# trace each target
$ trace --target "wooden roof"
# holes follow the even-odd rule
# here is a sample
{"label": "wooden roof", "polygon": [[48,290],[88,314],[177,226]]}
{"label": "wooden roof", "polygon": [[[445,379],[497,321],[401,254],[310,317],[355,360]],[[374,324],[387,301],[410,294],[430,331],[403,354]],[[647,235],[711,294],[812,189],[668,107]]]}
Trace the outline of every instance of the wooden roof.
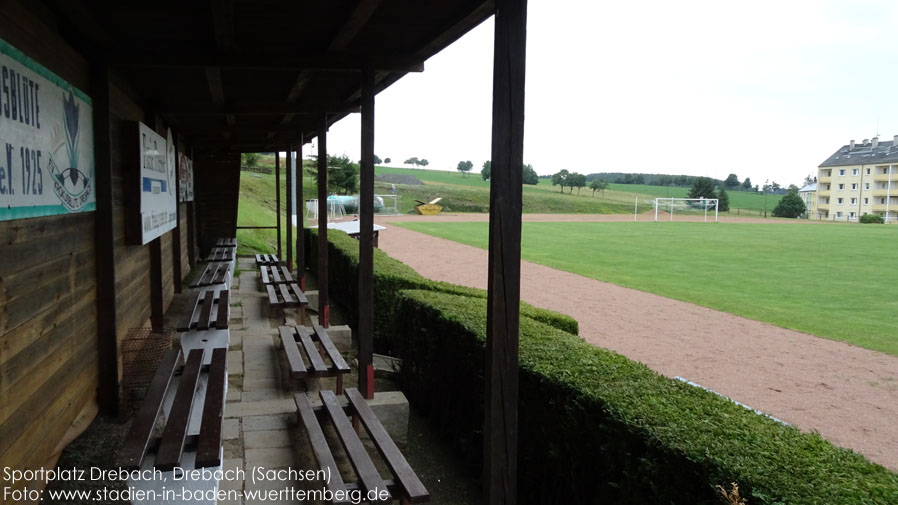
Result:
{"label": "wooden roof", "polygon": [[188,1],[159,0],[152,2],[46,0],[46,4],[57,13],[60,31],[73,46],[94,61],[106,61],[146,103],[147,108],[161,116],[198,151],[269,151],[315,137],[323,113],[328,113],[330,124],[359,108],[361,67],[369,64],[374,70],[378,93],[409,72],[423,71],[423,62],[490,16],[495,10],[494,1],[472,0],[222,0]]}

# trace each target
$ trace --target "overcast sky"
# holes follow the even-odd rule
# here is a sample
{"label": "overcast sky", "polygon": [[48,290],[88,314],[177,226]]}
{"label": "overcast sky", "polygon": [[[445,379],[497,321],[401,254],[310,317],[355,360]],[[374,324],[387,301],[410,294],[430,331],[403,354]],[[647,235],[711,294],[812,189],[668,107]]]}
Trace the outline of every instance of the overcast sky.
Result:
{"label": "overcast sky", "polygon": [[[731,172],[760,184],[767,178],[785,185],[798,184],[842,144],[880,134],[880,140],[891,140],[898,132],[898,1],[684,1],[604,2],[531,0],[528,15],[525,158],[542,175],[564,169],[585,173],[609,171],[704,175],[724,179]],[[376,155],[392,158],[394,167],[411,156],[429,159],[431,168],[454,170],[459,160],[472,160],[477,171],[490,154],[493,23],[492,18],[425,63],[425,72],[408,75],[376,97]],[[360,117],[356,113],[333,126],[328,139],[329,152],[359,158]]]}

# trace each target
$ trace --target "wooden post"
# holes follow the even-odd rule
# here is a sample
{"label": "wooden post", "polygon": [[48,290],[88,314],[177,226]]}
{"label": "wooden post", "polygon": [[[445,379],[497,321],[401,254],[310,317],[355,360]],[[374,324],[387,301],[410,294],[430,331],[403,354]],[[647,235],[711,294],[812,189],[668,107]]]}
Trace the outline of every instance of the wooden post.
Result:
{"label": "wooden post", "polygon": [[303,157],[302,153],[304,143],[304,139],[301,133],[296,155],[297,159],[297,164],[295,192],[296,194],[295,198],[297,210],[296,258],[296,272],[299,279],[300,287],[303,291],[305,290],[304,273],[305,266],[304,235],[305,208],[304,189],[304,174],[302,162]]}
{"label": "wooden post", "polygon": [[[175,160],[176,167],[175,171],[176,177],[175,176],[176,214],[176,225],[173,231],[172,238],[173,279],[174,293],[182,293],[182,287],[181,249],[181,232],[180,219],[181,215],[180,188],[180,156],[177,155],[177,147]],[[172,137],[177,145],[177,134]]]}
{"label": "wooden post", "polygon": [[119,352],[116,330],[117,320],[115,297],[116,274],[115,270],[112,171],[112,153],[109,76],[109,67],[103,63],[91,66],[91,88],[93,100],[93,125],[95,154],[96,200],[95,227],[98,354],[98,400],[100,411],[109,416],[118,417],[120,406],[118,370]]}
{"label": "wooden post", "polygon": [[517,428],[521,218],[524,117],[524,104],[526,21],[527,0],[496,0],[494,51],[490,203],[487,332],[483,480],[486,503],[490,505],[515,504],[517,487]]}
{"label": "wooden post", "polygon": [[276,249],[278,258],[282,260],[281,229],[280,200],[280,170],[279,153],[277,149],[275,149],[275,171],[276,193],[276,204],[275,209],[277,218],[276,219],[276,229],[277,238],[276,236],[277,244]]}
{"label": "wooden post", "polygon": [[161,237],[157,237],[149,243],[150,263],[150,300],[151,314],[150,318],[153,332],[161,332],[164,328],[164,303],[163,299]]}
{"label": "wooden post", "polygon": [[319,294],[319,323],[325,328],[329,327],[328,280],[327,201],[327,152],[326,148],[327,124],[327,115],[323,113],[318,138],[318,273],[317,277]]}
{"label": "wooden post", "polygon": [[291,151],[291,146],[287,147],[285,162],[286,176],[286,211],[285,215],[286,219],[286,258],[288,270],[293,271],[293,257],[292,252],[293,248],[292,231],[293,227],[291,218],[293,197],[292,186],[292,179],[293,171]]}
{"label": "wooden post", "polygon": [[[196,231],[195,208],[194,201],[187,201],[188,250],[189,264],[192,269],[195,266],[197,258],[197,236]],[[190,156],[191,162],[195,161],[195,155],[191,147]],[[191,174],[195,181],[195,173]]]}
{"label": "wooden post", "polygon": [[361,86],[361,145],[359,210],[360,218],[358,286],[358,390],[369,399],[373,398],[374,390],[373,377],[373,305],[374,301],[373,278],[373,245],[374,151],[374,70],[367,65],[362,71]]}

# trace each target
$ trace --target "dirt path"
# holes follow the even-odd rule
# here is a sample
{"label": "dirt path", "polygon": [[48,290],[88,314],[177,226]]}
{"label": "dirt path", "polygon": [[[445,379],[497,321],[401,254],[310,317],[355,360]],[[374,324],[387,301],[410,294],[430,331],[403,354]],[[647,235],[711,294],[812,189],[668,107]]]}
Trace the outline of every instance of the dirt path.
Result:
{"label": "dirt path", "polygon": [[[579,320],[581,336],[593,344],[616,351],[644,363],[664,375],[684,377],[808,431],[815,430],[837,445],[848,447],[893,470],[898,470],[898,369],[898,357],[876,352],[755,321],[691,304],[583,277],[525,261],[522,265],[522,298],[531,304],[568,314]],[[389,228],[380,233],[380,248],[429,278],[486,289],[487,255],[484,250],[389,225],[390,218],[377,220]],[[541,216],[538,220],[615,220],[606,216]],[[441,216],[439,220],[487,220],[482,216]],[[399,220],[418,219],[403,215]],[[525,220],[535,219],[533,215],[525,215]]]}

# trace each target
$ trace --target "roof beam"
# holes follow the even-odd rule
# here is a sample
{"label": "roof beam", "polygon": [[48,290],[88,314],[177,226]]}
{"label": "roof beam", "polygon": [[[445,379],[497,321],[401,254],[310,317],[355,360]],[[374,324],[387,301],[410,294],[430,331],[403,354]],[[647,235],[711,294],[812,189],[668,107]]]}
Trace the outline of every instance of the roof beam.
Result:
{"label": "roof beam", "polygon": [[[225,100],[222,81],[221,72],[220,68],[216,67],[207,67],[205,71],[207,81],[210,91],[211,98],[214,103],[220,105],[224,104]],[[227,114],[226,119],[228,126],[234,126],[236,123],[236,117],[232,114]]]}
{"label": "roof beam", "polygon": [[[183,50],[173,51],[160,49],[138,50],[121,50],[109,55],[110,64],[120,67],[153,68],[169,69],[217,67],[224,69],[253,70],[298,70],[310,72],[341,72],[359,73],[367,60],[360,56],[343,53],[325,54],[285,54],[282,47],[270,50],[261,47],[255,49],[256,53],[249,55],[236,54],[224,55],[213,51],[193,50]],[[425,67],[420,59],[404,57],[384,57],[371,59],[370,64],[378,71],[422,72]]]}
{"label": "roof beam", "polygon": [[305,104],[272,102],[217,104],[204,103],[172,103],[161,106],[159,114],[163,116],[211,116],[232,114],[237,115],[257,115],[312,114],[358,112],[359,107],[340,103],[323,103]]}
{"label": "roof beam", "polygon": [[234,7],[234,0],[216,0],[211,2],[212,19],[213,23],[216,42],[219,52],[227,54],[233,51],[236,45],[236,33]]}

